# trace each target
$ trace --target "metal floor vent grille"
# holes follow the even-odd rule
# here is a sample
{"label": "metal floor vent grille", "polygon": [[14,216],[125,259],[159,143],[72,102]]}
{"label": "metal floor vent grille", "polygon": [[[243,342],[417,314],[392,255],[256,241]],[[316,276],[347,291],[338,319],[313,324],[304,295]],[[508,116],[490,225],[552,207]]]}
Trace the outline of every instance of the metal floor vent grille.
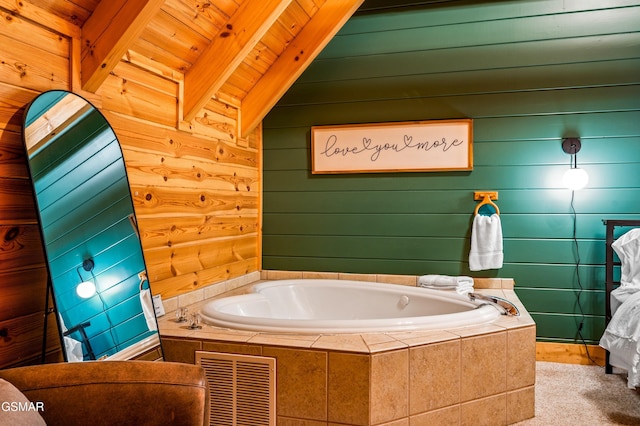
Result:
{"label": "metal floor vent grille", "polygon": [[210,396],[210,424],[218,426],[275,426],[275,358],[200,351],[196,351],[196,363],[202,366],[206,373]]}

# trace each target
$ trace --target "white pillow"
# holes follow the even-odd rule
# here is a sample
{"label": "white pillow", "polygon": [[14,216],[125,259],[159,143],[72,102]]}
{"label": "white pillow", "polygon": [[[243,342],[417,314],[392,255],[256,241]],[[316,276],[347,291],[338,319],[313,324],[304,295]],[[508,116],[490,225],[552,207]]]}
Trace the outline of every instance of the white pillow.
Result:
{"label": "white pillow", "polygon": [[621,275],[620,280],[621,286],[626,287],[626,286],[640,288],[640,228],[636,228],[627,232],[612,243],[612,247],[618,256],[621,262]]}

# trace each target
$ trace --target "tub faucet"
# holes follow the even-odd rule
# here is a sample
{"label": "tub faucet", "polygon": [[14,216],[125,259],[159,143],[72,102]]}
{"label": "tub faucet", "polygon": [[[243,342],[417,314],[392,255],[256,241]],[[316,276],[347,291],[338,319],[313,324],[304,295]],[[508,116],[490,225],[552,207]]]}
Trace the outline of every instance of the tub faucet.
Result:
{"label": "tub faucet", "polygon": [[468,296],[471,301],[479,300],[485,303],[480,304],[489,304],[497,308],[503,315],[514,316],[520,316],[519,311],[517,307],[512,303],[505,299],[493,296],[484,295],[471,292],[473,293],[468,293]]}

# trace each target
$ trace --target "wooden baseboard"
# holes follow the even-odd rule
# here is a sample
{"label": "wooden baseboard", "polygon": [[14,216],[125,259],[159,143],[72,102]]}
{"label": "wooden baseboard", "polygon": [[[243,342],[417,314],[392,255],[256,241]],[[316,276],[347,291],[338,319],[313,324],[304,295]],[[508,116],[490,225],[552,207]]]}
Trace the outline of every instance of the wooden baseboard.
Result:
{"label": "wooden baseboard", "polygon": [[601,366],[605,366],[606,352],[602,347],[594,345],[570,344],[547,342],[536,342],[536,361],[543,361],[572,364],[591,365],[595,364]]}

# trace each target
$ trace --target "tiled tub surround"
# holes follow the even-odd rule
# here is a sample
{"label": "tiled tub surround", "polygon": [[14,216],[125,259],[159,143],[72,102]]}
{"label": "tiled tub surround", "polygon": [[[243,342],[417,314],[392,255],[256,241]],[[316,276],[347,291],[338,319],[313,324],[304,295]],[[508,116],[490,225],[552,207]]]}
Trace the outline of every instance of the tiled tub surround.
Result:
{"label": "tiled tub surround", "polygon": [[[415,331],[380,333],[319,335],[301,334],[274,334],[224,329],[204,324],[201,330],[190,330],[183,324],[175,323],[173,311],[158,320],[166,360],[194,363],[195,350],[269,356],[277,359],[277,411],[278,425],[314,426],[319,425],[492,425],[511,424],[534,416],[535,352],[535,323],[513,291],[513,281],[506,279],[475,279],[477,292],[506,298],[517,305],[521,313],[519,317],[502,316],[495,323],[447,330]],[[254,275],[223,284],[217,290],[209,289],[205,299],[205,292],[164,302],[168,311],[188,304],[189,312],[194,312],[211,297],[220,297],[250,291],[248,283],[259,276]],[[354,279],[410,285],[416,285],[418,277],[264,271],[259,279],[321,278]]]}

